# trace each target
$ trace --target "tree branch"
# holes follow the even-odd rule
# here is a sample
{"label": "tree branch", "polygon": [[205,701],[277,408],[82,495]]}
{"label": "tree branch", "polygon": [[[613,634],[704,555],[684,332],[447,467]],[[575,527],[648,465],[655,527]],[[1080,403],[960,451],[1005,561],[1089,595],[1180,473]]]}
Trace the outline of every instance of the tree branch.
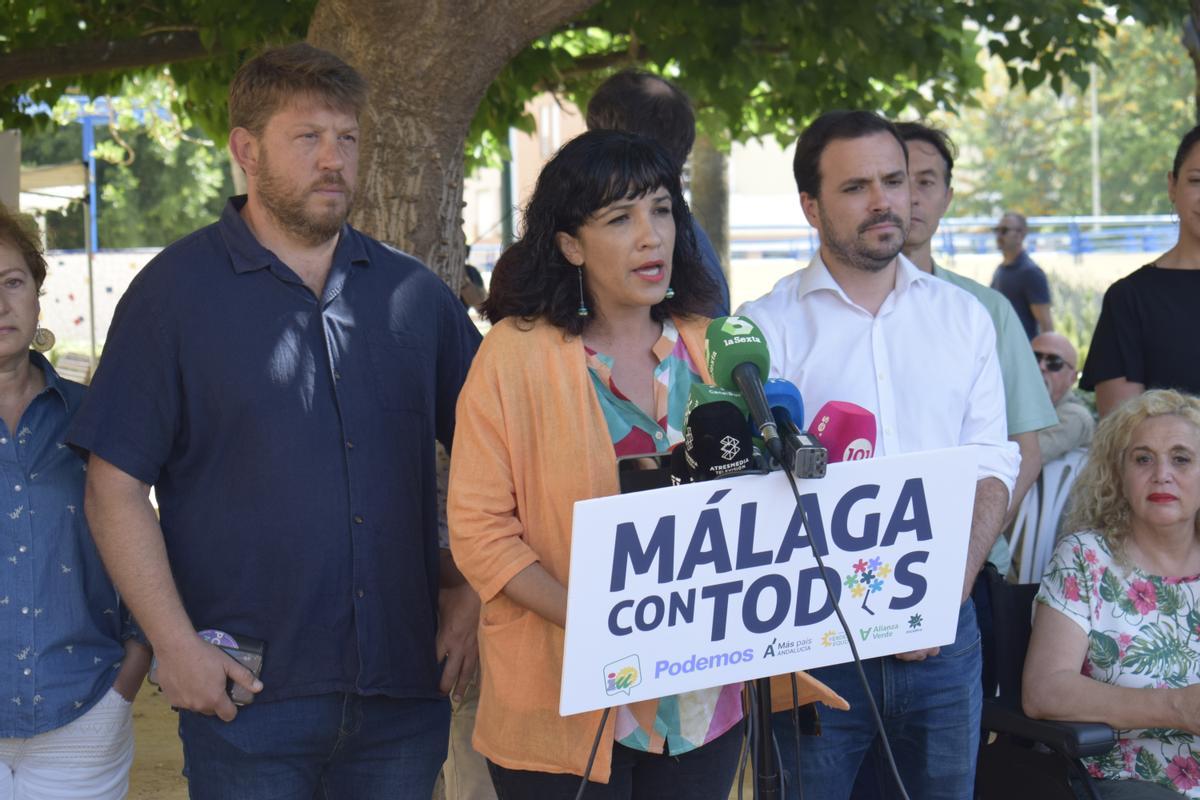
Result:
{"label": "tree branch", "polygon": [[563,70],[536,83],[534,88],[539,92],[545,91],[553,92],[572,79],[586,77],[595,71],[614,66],[634,66],[649,59],[649,55],[644,48],[628,48],[622,50],[583,56],[574,59],[569,69]]}
{"label": "tree branch", "polygon": [[221,50],[218,43],[211,52],[202,45],[198,32],[192,30],[159,33],[128,40],[78,42],[0,54],[0,86],[50,78],[71,76],[111,70],[152,66],[208,58]]}

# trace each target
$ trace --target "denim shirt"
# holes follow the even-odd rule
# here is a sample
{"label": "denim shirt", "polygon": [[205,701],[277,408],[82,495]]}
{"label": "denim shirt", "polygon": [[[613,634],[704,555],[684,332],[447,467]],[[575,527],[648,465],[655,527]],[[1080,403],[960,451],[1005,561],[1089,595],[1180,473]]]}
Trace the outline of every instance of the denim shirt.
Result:
{"label": "denim shirt", "polygon": [[0,546],[0,696],[0,738],[25,738],[59,728],[85,713],[102,698],[114,680],[123,655],[122,613],[116,592],[103,568],[86,523],[83,506],[85,465],[79,454],[63,443],[67,427],[86,390],[80,385],[60,378],[42,355],[31,352],[32,365],[44,371],[46,386],[27,407],[15,432],[0,419]]}

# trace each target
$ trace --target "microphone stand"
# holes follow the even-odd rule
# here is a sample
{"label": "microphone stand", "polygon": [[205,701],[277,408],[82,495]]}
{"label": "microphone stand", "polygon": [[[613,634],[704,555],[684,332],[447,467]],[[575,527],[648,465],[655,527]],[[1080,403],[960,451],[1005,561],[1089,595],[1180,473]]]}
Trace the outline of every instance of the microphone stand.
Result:
{"label": "microphone stand", "polygon": [[779,800],[781,781],[773,744],[772,709],[770,678],[755,679],[756,693],[755,711],[756,715],[755,734],[759,741],[758,755],[756,760],[755,797],[759,800]]}
{"label": "microphone stand", "polygon": [[[773,714],[770,681],[769,677],[755,679],[755,709],[756,714],[755,731],[759,744],[755,778],[756,800],[778,800],[781,796],[781,784],[780,767],[776,758],[772,721]],[[797,444],[791,436],[785,434],[779,438],[782,443],[782,461],[779,465],[789,473],[793,473],[795,468]]]}

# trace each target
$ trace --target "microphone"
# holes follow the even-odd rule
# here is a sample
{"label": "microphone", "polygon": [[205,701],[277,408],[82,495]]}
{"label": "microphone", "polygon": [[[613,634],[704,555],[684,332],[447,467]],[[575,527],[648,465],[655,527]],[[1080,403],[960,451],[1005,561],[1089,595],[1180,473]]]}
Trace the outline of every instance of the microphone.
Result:
{"label": "microphone", "polygon": [[685,411],[685,420],[695,408],[701,405],[714,402],[725,401],[734,404],[745,418],[749,418],[749,411],[743,398],[738,392],[698,382],[691,385]]}
{"label": "microphone", "polygon": [[830,463],[873,458],[876,442],[876,420],[872,412],[858,405],[843,401],[828,401],[814,416],[809,432],[827,448]]}
{"label": "microphone", "polygon": [[797,479],[809,479],[825,477],[828,456],[825,447],[811,435],[803,431],[804,407],[799,389],[789,380],[775,378],[767,381],[764,390],[782,440],[785,453],[789,461],[784,464]]}
{"label": "microphone", "polygon": [[[777,378],[771,378],[765,382],[764,391],[768,404],[775,416],[781,435],[787,425],[793,430],[799,432],[804,422],[804,405],[799,389],[789,380]],[[782,422],[780,418],[787,419],[786,423]]]}
{"label": "microphone", "polygon": [[668,471],[671,486],[675,486],[693,482],[692,472],[687,462],[685,445],[678,444],[671,449]]}
{"label": "microphone", "polygon": [[747,317],[731,316],[712,319],[706,331],[707,365],[716,385],[722,388],[739,391],[745,401],[753,426],[759,433],[769,454],[780,464],[786,464],[784,451],[775,420],[764,394],[764,381],[769,372],[770,355],[760,329]]}
{"label": "microphone", "polygon": [[753,446],[744,416],[734,404],[722,401],[697,406],[688,417],[683,446],[685,463],[694,482],[726,477],[751,470],[754,466]]}

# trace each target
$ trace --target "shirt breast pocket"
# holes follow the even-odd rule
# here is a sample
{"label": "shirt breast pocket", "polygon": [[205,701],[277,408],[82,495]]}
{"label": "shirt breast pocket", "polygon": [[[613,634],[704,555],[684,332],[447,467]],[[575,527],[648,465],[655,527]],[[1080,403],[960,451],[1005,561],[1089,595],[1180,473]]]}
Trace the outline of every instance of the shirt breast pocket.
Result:
{"label": "shirt breast pocket", "polygon": [[379,402],[384,409],[420,412],[426,412],[436,370],[435,355],[417,341],[400,341],[395,334],[374,334],[367,338],[371,368]]}

